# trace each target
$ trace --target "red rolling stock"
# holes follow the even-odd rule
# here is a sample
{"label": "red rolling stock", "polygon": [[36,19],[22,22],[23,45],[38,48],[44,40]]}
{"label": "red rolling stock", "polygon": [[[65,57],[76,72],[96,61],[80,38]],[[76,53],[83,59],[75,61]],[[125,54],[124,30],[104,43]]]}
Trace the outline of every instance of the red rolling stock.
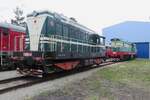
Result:
{"label": "red rolling stock", "polygon": [[115,60],[125,60],[135,58],[136,54],[136,49],[134,44],[132,43],[126,42],[119,39],[114,38],[116,39],[111,39],[111,46],[107,46],[106,53],[107,58],[113,58]]}
{"label": "red rolling stock", "polygon": [[6,23],[0,23],[0,62],[1,66],[0,68],[3,69],[7,69],[9,66],[11,69],[12,64],[10,67],[10,63],[11,63],[9,60],[11,55],[12,57],[14,51],[15,52],[20,52],[24,50],[25,46],[25,28],[23,28],[19,26],[14,25]]}

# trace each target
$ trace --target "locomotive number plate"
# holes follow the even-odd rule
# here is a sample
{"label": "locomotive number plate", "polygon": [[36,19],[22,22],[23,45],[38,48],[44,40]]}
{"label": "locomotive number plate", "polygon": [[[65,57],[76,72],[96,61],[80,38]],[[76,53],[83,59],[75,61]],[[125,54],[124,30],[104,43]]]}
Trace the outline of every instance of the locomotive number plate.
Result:
{"label": "locomotive number plate", "polygon": [[24,56],[32,56],[32,53],[23,53]]}

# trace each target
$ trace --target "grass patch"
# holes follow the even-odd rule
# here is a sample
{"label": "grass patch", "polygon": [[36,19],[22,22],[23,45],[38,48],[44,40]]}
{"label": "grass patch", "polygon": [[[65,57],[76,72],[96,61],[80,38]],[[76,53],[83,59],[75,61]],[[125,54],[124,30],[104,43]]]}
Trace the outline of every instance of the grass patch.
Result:
{"label": "grass patch", "polygon": [[150,60],[141,60],[138,59],[136,60],[124,62],[120,64],[112,65],[113,66],[109,68],[105,68],[103,69],[98,71],[96,74],[97,75],[102,79],[110,80],[116,82],[124,83],[132,85],[149,86],[150,86]]}

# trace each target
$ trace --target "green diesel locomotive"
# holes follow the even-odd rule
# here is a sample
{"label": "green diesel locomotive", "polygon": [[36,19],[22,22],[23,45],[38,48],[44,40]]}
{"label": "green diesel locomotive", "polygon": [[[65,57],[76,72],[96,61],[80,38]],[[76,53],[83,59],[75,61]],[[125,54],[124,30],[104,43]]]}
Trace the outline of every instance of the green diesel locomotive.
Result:
{"label": "green diesel locomotive", "polygon": [[22,62],[20,66],[18,66],[18,70],[22,72],[30,72],[31,70],[31,74],[36,73],[40,70],[40,72],[45,74],[49,72],[49,70],[59,70],[57,69],[66,70],[70,70],[75,68],[78,67],[102,63],[105,58],[105,37],[99,35],[94,31],[80,24],[73,18],[69,18],[61,14],[49,12],[50,11],[44,11],[40,12],[34,11],[34,12],[28,15],[27,18],[27,33],[28,35],[26,41],[26,46],[27,50],[22,54],[23,57]]}

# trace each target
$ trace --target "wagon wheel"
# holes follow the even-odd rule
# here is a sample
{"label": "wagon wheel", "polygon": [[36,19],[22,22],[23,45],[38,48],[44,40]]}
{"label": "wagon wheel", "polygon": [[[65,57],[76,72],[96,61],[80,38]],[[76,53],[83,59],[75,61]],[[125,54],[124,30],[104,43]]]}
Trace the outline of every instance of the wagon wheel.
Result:
{"label": "wagon wheel", "polygon": [[48,75],[48,67],[47,67],[43,65],[42,71],[43,70],[42,76],[45,77],[49,76]]}

